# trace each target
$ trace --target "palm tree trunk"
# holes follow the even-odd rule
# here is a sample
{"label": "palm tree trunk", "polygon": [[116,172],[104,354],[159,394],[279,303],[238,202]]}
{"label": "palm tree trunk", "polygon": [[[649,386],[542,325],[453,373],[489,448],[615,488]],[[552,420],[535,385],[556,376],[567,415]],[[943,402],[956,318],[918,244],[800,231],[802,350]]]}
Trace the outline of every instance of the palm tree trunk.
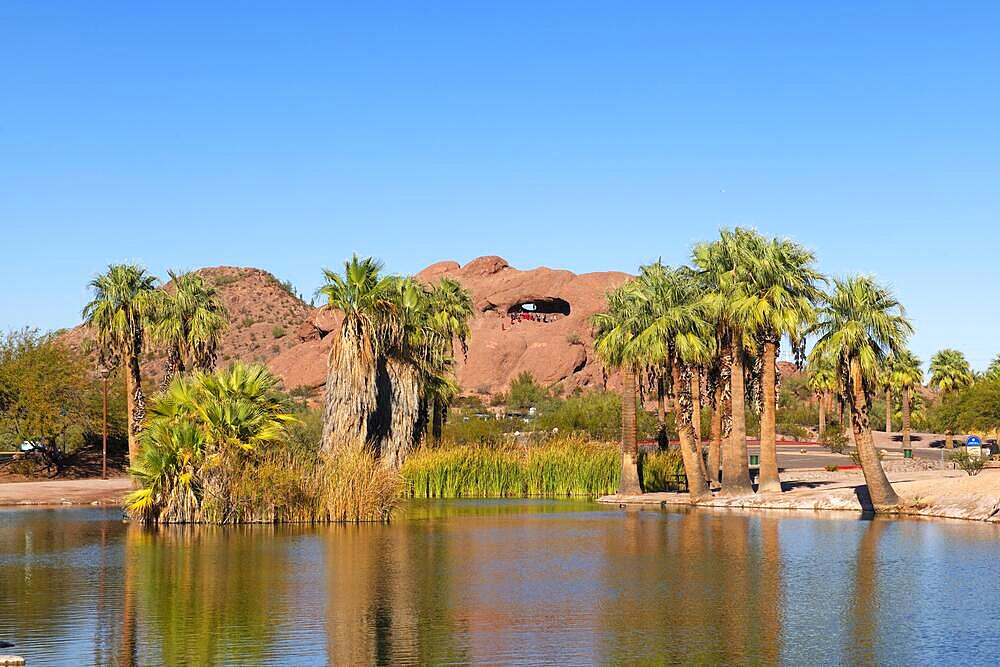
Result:
{"label": "palm tree trunk", "polygon": [[826,396],[824,394],[819,396],[818,404],[819,420],[819,436],[821,440],[826,429]]}
{"label": "palm tree trunk", "polygon": [[892,432],[892,416],[891,407],[892,391],[890,387],[887,387],[885,391],[885,430],[887,434]]}
{"label": "palm tree trunk", "polygon": [[642,494],[638,469],[639,459],[636,417],[636,380],[634,371],[625,368],[622,373],[622,463],[621,476],[618,493],[622,495],[637,495]]}
{"label": "palm tree trunk", "polygon": [[701,369],[696,367],[693,371],[690,384],[692,407],[692,423],[695,443],[700,451],[702,439],[701,414]]}
{"label": "palm tree trunk", "polygon": [[362,348],[361,334],[349,326],[344,328],[333,344],[329,357],[323,424],[322,451],[329,454],[347,451],[362,451],[368,440],[369,422],[376,409],[377,389],[376,367],[373,359]]}
{"label": "palm tree trunk", "polygon": [[769,340],[764,343],[763,348],[761,390],[763,397],[763,403],[760,422],[760,464],[758,492],[782,492],[776,455],[776,366],[777,344]]}
{"label": "palm tree trunk", "polygon": [[851,401],[852,428],[854,433],[857,449],[872,505],[875,510],[890,508],[899,504],[899,499],[888,480],[878,456],[874,443],[868,420],[868,405],[863,386],[861,364],[856,356],[850,359],[850,374],[851,384],[849,397]]}
{"label": "palm tree trunk", "polygon": [[390,398],[388,413],[390,423],[385,439],[377,445],[380,462],[390,470],[398,470],[412,449],[417,439],[417,425],[419,418],[420,388],[418,371],[411,365],[391,358],[386,365],[389,380]]}
{"label": "palm tree trunk", "polygon": [[709,449],[707,465],[707,470],[709,477],[711,487],[718,487],[721,460],[723,409],[723,389],[721,384],[715,387],[713,394]]}
{"label": "palm tree trunk", "polygon": [[432,430],[432,438],[435,443],[439,443],[442,437],[444,418],[444,406],[443,401],[438,397],[434,397],[432,407],[433,411],[431,432]]}
{"label": "palm tree trunk", "polygon": [[656,382],[657,402],[657,438],[658,446],[661,451],[665,451],[668,445],[666,426],[665,389],[663,375],[658,373]]}
{"label": "palm tree trunk", "polygon": [[732,425],[730,434],[723,452],[723,468],[722,495],[731,496],[748,495],[754,493],[749,475],[747,446],[746,440],[745,401],[745,383],[743,359],[740,350],[732,350],[730,386],[731,386],[731,403]]}
{"label": "palm tree trunk", "polygon": [[679,363],[673,363],[671,368],[673,392],[673,402],[677,429],[687,481],[689,496],[692,503],[711,497],[711,492],[708,486],[700,446],[695,443],[692,415],[693,411],[691,391],[692,383],[690,379],[685,383]]}
{"label": "palm tree trunk", "polygon": [[127,366],[126,379],[128,419],[128,438],[129,460],[130,467],[138,465],[139,449],[138,436],[141,431],[146,412],[144,396],[141,384],[141,377],[138,352],[128,352],[126,362]]}
{"label": "palm tree trunk", "polygon": [[950,427],[946,430],[945,449],[954,449],[953,440],[953,433]]}
{"label": "palm tree trunk", "polygon": [[910,431],[911,427],[911,389],[908,387],[904,387],[901,396],[902,406],[902,445],[904,449],[911,449],[910,441],[911,437]]}

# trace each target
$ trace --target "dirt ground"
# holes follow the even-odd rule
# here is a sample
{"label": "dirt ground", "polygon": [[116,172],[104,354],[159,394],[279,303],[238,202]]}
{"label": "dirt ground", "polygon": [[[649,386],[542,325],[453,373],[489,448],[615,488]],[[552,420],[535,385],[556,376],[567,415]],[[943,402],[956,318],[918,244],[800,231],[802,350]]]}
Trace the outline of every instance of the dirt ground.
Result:
{"label": "dirt ground", "polygon": [[128,477],[122,476],[102,480],[101,478],[47,481],[13,482],[0,484],[0,505],[49,505],[88,504],[121,505],[123,497],[133,490],[132,480]]}

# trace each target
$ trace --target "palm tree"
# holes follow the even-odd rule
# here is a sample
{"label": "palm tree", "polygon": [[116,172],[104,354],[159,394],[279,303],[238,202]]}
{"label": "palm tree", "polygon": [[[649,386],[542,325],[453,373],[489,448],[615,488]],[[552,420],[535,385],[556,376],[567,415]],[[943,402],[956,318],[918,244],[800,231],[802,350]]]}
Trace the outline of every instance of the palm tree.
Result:
{"label": "palm tree", "polygon": [[983,377],[988,380],[1000,380],[1000,355],[996,355],[993,359],[984,373]]}
{"label": "palm tree", "polygon": [[899,388],[901,401],[903,450],[911,449],[910,441],[911,437],[911,405],[913,388],[923,383],[923,373],[920,360],[909,350],[904,350],[894,358],[890,368],[889,377],[893,386]]}
{"label": "palm tree", "polygon": [[128,441],[130,466],[138,462],[139,447],[138,438],[145,415],[145,398],[141,384],[140,356],[143,349],[145,332],[153,317],[158,299],[157,279],[138,265],[118,264],[108,266],[108,271],[92,280],[89,284],[94,293],[93,299],[84,307],[82,314],[84,322],[95,330],[99,349],[104,356],[113,355],[122,360],[125,365],[128,415]]}
{"label": "palm tree", "polygon": [[437,348],[438,367],[427,379],[427,406],[432,411],[431,428],[432,439],[440,441],[448,405],[457,394],[457,387],[449,378],[454,357],[454,349],[456,342],[462,351],[463,357],[467,355],[470,332],[469,322],[473,314],[473,305],[470,293],[458,282],[449,278],[443,278],[431,287],[427,302],[430,318],[429,326],[435,335],[431,341]]}
{"label": "palm tree", "polygon": [[[953,349],[944,349],[935,354],[931,359],[930,366],[930,385],[938,390],[941,394],[945,396],[964,388],[972,385],[974,381],[974,375],[970,366],[963,353]],[[953,449],[953,431],[950,427],[946,432],[946,448]]]}
{"label": "palm tree", "polygon": [[790,340],[796,360],[801,360],[804,355],[804,332],[815,320],[815,304],[821,296],[817,284],[824,278],[812,267],[816,257],[812,252],[789,240],[772,239],[768,241],[754,233],[745,235],[743,243],[752,254],[751,260],[738,263],[741,296],[731,304],[738,322],[757,339],[756,349],[760,352],[760,376],[755,391],[760,400],[760,463],[758,492],[781,492],[781,485],[778,472],[776,442],[776,420],[778,379],[776,363],[781,339],[786,335]]}
{"label": "palm tree", "polygon": [[324,269],[326,283],[316,292],[327,298],[327,307],[341,312],[343,316],[339,333],[335,339],[329,356],[325,403],[322,448],[327,453],[361,449],[372,444],[378,395],[377,381],[379,373],[384,373],[384,357],[388,341],[398,339],[399,321],[394,290],[398,289],[396,278],[380,276],[382,264],[371,258],[360,259],[355,255],[344,264],[344,275]]}
{"label": "palm tree", "polygon": [[593,315],[595,331],[595,351],[608,369],[620,371],[622,382],[622,465],[618,493],[624,495],[637,495],[642,493],[639,474],[639,455],[636,418],[636,403],[637,399],[636,376],[643,366],[642,359],[637,353],[634,341],[639,332],[638,315],[643,303],[637,284],[634,279],[607,294],[607,311]]}
{"label": "palm tree", "polygon": [[888,289],[866,276],[852,276],[834,282],[834,289],[819,314],[819,321],[815,328],[820,337],[813,351],[814,357],[827,354],[835,356],[842,389],[851,406],[852,426],[858,453],[873,507],[879,509],[898,505],[898,498],[887,478],[876,451],[869,423],[870,396],[875,386],[878,370],[887,357],[901,354],[907,337],[912,333],[912,326],[906,317],[905,310]]}
{"label": "palm tree", "polygon": [[832,362],[827,359],[820,359],[810,365],[808,384],[809,388],[817,398],[819,417],[818,429],[821,438],[826,429],[826,410],[829,400],[836,388],[836,377]]}
{"label": "palm tree", "polygon": [[696,245],[693,252],[693,260],[706,291],[705,302],[709,319],[715,323],[720,362],[728,370],[729,401],[731,420],[730,432],[722,452],[722,495],[732,496],[752,494],[753,490],[749,475],[745,412],[746,400],[745,368],[746,354],[754,349],[753,322],[745,319],[746,312],[735,307],[747,297],[746,278],[752,271],[756,251],[760,248],[759,235],[749,229],[737,228],[735,230],[721,229],[718,241]]}
{"label": "palm tree", "polygon": [[205,282],[201,275],[191,272],[179,274],[169,271],[173,292],[162,291],[155,324],[151,330],[152,338],[167,346],[167,356],[162,383],[164,389],[169,385],[175,373],[182,373],[188,369],[210,370],[214,367],[218,347],[228,326],[228,314],[217,290]]}
{"label": "palm tree", "polygon": [[689,495],[694,503],[711,495],[700,442],[696,437],[694,426],[696,411],[692,389],[698,381],[696,375],[701,365],[707,362],[713,351],[707,343],[712,326],[705,318],[705,305],[700,283],[693,271],[686,267],[670,270],[661,263],[641,267],[639,278],[635,281],[641,297],[641,304],[637,311],[640,330],[634,341],[636,354],[647,363],[666,368],[671,380],[671,393],[680,445],[688,482]]}

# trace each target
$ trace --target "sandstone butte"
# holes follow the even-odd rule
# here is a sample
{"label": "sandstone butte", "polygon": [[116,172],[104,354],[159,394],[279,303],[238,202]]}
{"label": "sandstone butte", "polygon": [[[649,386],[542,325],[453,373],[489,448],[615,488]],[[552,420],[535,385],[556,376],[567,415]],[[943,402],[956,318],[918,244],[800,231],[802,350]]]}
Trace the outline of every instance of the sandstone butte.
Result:
{"label": "sandstone butte", "polygon": [[[591,316],[605,307],[605,294],[631,277],[623,272],[600,272],[580,274],[543,267],[527,270],[516,269],[498,256],[483,256],[461,265],[453,261],[438,262],[417,273],[417,279],[430,283],[449,276],[469,289],[475,305],[467,356],[457,351],[457,378],[464,394],[491,395],[505,391],[515,377],[526,371],[544,386],[561,387],[566,394],[576,389],[617,388],[616,377],[608,376],[594,352]],[[313,308],[271,274],[255,267],[211,267],[197,270],[219,290],[232,321],[219,349],[218,362],[221,367],[235,360],[264,363],[280,378],[287,390],[299,389],[318,400],[325,385],[328,355],[340,317],[325,307]],[[163,350],[151,349],[144,354],[143,369],[152,388],[162,375]],[[82,324],[62,334],[70,345],[83,346],[92,335]],[[790,364],[781,363],[783,374],[793,370]]]}

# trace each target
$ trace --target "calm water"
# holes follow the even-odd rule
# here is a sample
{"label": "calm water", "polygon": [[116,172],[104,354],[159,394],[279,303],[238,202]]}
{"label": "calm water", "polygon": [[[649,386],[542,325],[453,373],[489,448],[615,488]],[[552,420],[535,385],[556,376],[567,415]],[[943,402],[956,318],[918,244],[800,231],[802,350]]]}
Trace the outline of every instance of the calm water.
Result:
{"label": "calm water", "polygon": [[725,664],[997,664],[1000,651],[1000,527],[969,522],[860,520],[849,515],[729,514],[707,511],[620,511],[586,503],[550,501],[465,501],[411,504],[405,516],[388,526],[278,527],[172,527],[153,530],[121,523],[119,511],[99,509],[0,510],[0,640],[13,641],[30,666],[50,664],[465,664]]}

